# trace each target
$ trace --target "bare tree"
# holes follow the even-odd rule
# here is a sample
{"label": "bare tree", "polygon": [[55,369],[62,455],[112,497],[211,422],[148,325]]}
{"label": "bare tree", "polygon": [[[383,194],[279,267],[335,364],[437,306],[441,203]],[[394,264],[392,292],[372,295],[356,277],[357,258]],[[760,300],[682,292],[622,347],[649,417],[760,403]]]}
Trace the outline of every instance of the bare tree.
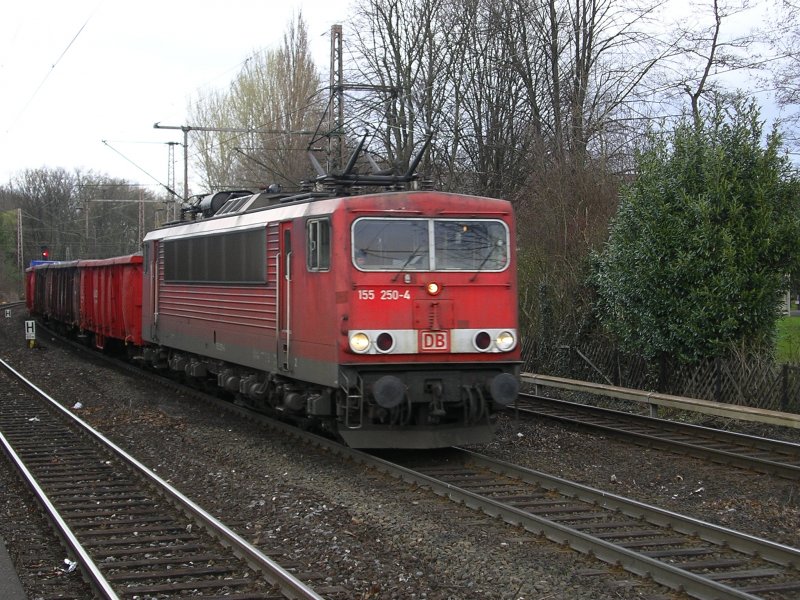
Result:
{"label": "bare tree", "polygon": [[310,167],[306,154],[306,149],[311,136],[301,131],[312,131],[320,119],[324,97],[320,92],[321,81],[311,57],[306,25],[301,16],[290,24],[284,36],[283,47],[275,54],[273,67],[264,73],[265,89],[270,92],[265,101],[264,109],[267,125],[265,130],[258,135],[262,148],[270,149],[261,155],[269,173],[284,185],[295,185],[310,174]]}
{"label": "bare tree", "polygon": [[[52,260],[72,260],[82,258],[101,258],[138,252],[143,231],[155,225],[157,205],[153,193],[128,182],[92,172],[69,172],[63,169],[37,169],[24,171],[12,180],[8,196],[22,212],[23,222],[24,255],[27,259],[38,258],[43,247],[48,248]],[[140,228],[139,201],[144,201],[144,222]]]}
{"label": "bare tree", "polygon": [[227,91],[210,95],[196,102],[190,111],[194,124],[220,131],[193,131],[193,139],[197,146],[196,165],[203,174],[209,189],[237,187],[264,187],[274,182],[290,188],[311,174],[305,151],[311,136],[300,132],[313,131],[324,109],[323,98],[319,93],[320,79],[311,57],[305,21],[300,15],[288,25],[281,48],[257,52],[248,58]]}
{"label": "bare tree", "polygon": [[30,169],[22,172],[12,182],[14,190],[20,197],[23,216],[23,229],[25,233],[25,256],[38,258],[42,247],[49,247],[52,257],[60,259],[66,258],[66,249],[76,243],[77,215],[81,208],[79,200],[79,178],[63,169],[50,170],[42,169]]}
{"label": "bare tree", "polygon": [[701,102],[716,95],[733,93],[770,60],[763,55],[761,40],[769,33],[752,25],[741,25],[748,15],[754,15],[751,0],[705,0],[692,6],[688,14],[684,13],[673,23],[664,23],[674,39],[675,50],[664,62],[661,74],[661,88],[658,92],[666,103],[672,105],[672,116],[679,112],[684,101],[688,98],[689,108],[696,123],[700,122]]}
{"label": "bare tree", "polygon": [[438,131],[443,112],[444,92],[447,88],[443,75],[449,70],[448,63],[450,59],[441,17],[444,0],[360,0],[356,7],[359,17],[353,22],[353,41],[348,43],[355,60],[355,68],[347,73],[348,83],[360,84],[362,92],[348,96],[349,109],[346,130],[352,136],[365,127],[376,132],[380,152],[388,162],[401,170],[405,170],[414,151],[428,131]]}
{"label": "bare tree", "polygon": [[581,163],[590,151],[597,157],[606,136],[628,121],[631,106],[641,103],[644,96],[648,95],[655,69],[672,50],[671,41],[659,38],[656,23],[656,2],[620,2],[616,0],[548,0],[542,5],[526,0],[522,0],[516,10],[521,26],[517,33],[518,57],[517,66],[519,75],[526,85],[529,97],[537,100],[531,106],[531,116],[537,120],[537,133],[543,140],[546,148],[557,156]]}
{"label": "bare tree", "polygon": [[800,3],[796,0],[779,0],[773,8],[773,22],[777,27],[770,38],[773,60],[769,65],[771,74],[770,83],[775,91],[776,101],[782,112],[780,120],[784,127],[786,137],[796,148],[800,141]]}
{"label": "bare tree", "polygon": [[468,34],[458,61],[465,66],[464,78],[453,85],[460,87],[462,101],[460,135],[461,141],[462,169],[474,174],[475,185],[471,191],[492,196],[508,197],[523,183],[522,177],[528,168],[526,164],[531,121],[526,110],[526,89],[514,67],[516,59],[515,48],[509,41],[509,33],[516,25],[509,11],[511,3],[478,0],[471,13],[462,13],[462,25]]}
{"label": "bare tree", "polygon": [[[191,132],[194,149],[194,163],[203,180],[204,185],[207,190],[236,187],[235,183],[239,178],[237,171],[239,160],[233,145],[225,142],[230,139],[235,140],[239,138],[223,131],[199,131]],[[207,96],[193,104],[190,109],[192,123],[208,125],[222,130],[235,128],[239,125],[234,114],[229,110],[228,95],[214,90]]]}
{"label": "bare tree", "polygon": [[548,0],[542,3],[531,0],[362,0],[352,48],[358,63],[360,81],[397,91],[395,95],[351,108],[353,122],[386,123],[389,131],[382,139],[390,160],[404,159],[418,140],[423,127],[432,127],[438,135],[431,156],[434,171],[446,176],[444,187],[452,189],[455,182],[466,191],[511,197],[526,184],[524,166],[532,153],[581,164],[589,152],[596,154],[614,147],[620,131],[629,127],[632,107],[642,102],[641,90],[661,60],[675,48],[655,35],[654,0],[643,5],[610,0]]}

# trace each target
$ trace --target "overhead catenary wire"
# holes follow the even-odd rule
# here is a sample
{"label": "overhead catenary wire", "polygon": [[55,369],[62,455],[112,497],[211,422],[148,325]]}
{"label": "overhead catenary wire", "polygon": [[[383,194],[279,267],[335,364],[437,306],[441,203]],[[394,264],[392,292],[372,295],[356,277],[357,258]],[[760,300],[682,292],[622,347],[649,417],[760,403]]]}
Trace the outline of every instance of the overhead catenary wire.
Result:
{"label": "overhead catenary wire", "polygon": [[[206,142],[206,152],[240,141],[244,136],[264,134],[305,135],[311,136],[306,150],[312,150],[315,142],[323,138],[346,137],[346,122],[341,122],[334,130],[320,134],[321,126],[329,112],[334,95],[337,91],[343,96],[348,92],[376,92],[384,94],[388,93],[394,98],[402,97],[400,88],[389,85],[377,85],[363,82],[344,83],[341,72],[337,80],[329,86],[322,86],[307,98],[304,104],[291,110],[287,110],[260,125],[243,127],[208,127],[189,125],[172,125],[166,126],[156,123],[153,128],[182,130],[184,139],[184,197],[188,192],[188,168],[190,157],[192,161],[202,154],[198,151],[189,153],[189,141],[188,134],[193,131],[224,133],[229,135],[218,135]],[[319,114],[319,122],[314,131],[273,129],[269,126],[285,122],[288,118],[305,112],[310,109],[314,112],[315,104]],[[232,150],[252,162],[285,180],[285,175],[277,172],[253,157],[246,154],[240,144]],[[327,107],[323,108],[318,99],[325,92],[329,92]],[[239,64],[245,65],[257,57],[261,51],[256,51]],[[340,52],[347,51],[341,48]]]}
{"label": "overhead catenary wire", "polygon": [[157,178],[112,146],[105,140],[102,140],[102,143],[116,153],[143,173],[158,183],[158,184],[166,189],[166,191],[177,198],[180,198],[180,195],[166,185],[160,182]]}
{"label": "overhead catenary wire", "polygon": [[12,128],[14,124],[19,122],[20,118],[28,109],[55,69],[73,45],[88,24],[97,8],[96,6],[87,18],[55,61],[51,66],[39,84],[13,120],[6,131],[7,134]]}

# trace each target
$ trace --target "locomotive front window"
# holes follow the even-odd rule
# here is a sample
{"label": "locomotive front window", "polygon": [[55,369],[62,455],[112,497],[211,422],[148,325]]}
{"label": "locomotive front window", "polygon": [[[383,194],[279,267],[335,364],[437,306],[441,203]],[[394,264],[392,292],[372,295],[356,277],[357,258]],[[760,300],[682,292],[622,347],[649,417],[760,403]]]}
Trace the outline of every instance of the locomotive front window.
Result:
{"label": "locomotive front window", "polygon": [[356,267],[365,271],[502,271],[508,266],[509,258],[508,249],[509,235],[507,226],[501,220],[451,219],[385,219],[361,218],[353,224],[353,261]]}
{"label": "locomotive front window", "polygon": [[419,219],[360,219],[353,226],[353,261],[358,268],[369,271],[430,270],[430,250],[428,220]]}
{"label": "locomotive front window", "polygon": [[505,225],[500,221],[477,221],[473,220],[455,221],[440,221],[434,221],[436,270],[496,271],[504,269],[508,261],[508,235]]}

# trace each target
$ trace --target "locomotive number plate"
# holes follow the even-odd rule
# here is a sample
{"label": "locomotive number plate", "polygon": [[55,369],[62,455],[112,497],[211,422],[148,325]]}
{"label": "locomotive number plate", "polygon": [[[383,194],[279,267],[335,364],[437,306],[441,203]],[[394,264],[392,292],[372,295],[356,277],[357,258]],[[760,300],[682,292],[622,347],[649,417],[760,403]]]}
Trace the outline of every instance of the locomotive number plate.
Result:
{"label": "locomotive number plate", "polygon": [[419,332],[419,347],[421,352],[450,352],[450,345],[449,332],[439,330],[435,331],[431,330],[423,330]]}
{"label": "locomotive number plate", "polygon": [[375,300],[386,301],[391,301],[395,302],[400,301],[411,301],[411,292],[407,289],[385,289],[365,288],[357,290],[357,299],[361,301],[371,301]]}

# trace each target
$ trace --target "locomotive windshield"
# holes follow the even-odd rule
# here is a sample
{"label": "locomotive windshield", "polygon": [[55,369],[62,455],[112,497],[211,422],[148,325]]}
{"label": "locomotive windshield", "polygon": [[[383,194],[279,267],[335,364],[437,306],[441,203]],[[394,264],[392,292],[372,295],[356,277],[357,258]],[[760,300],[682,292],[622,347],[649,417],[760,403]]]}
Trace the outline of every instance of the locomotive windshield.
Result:
{"label": "locomotive windshield", "polygon": [[506,225],[498,220],[412,219],[395,219],[361,218],[353,224],[353,261],[358,268],[365,271],[502,271],[508,264],[509,233]]}

